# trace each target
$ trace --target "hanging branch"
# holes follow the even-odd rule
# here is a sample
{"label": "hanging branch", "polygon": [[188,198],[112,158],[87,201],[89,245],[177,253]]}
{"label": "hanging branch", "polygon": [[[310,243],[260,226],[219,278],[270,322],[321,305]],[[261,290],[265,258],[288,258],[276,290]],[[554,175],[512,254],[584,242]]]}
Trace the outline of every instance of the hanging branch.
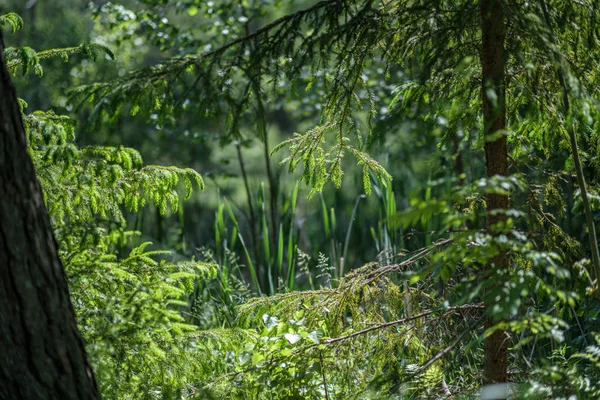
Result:
{"label": "hanging branch", "polygon": [[[578,148],[577,139],[573,121],[567,128],[569,136],[577,180],[580,190],[584,207],[592,257],[592,269],[595,280],[596,289],[600,283],[600,255],[594,220],[588,196],[582,164]],[[571,107],[569,97],[570,91],[565,78],[566,73],[561,53],[557,50],[552,52],[558,64],[556,71],[559,82],[563,92],[563,105],[564,111],[567,116],[571,113]],[[546,24],[547,24],[549,37],[552,44],[556,45],[557,41],[553,31],[552,24],[547,5],[544,0],[540,0],[541,6]]]}
{"label": "hanging branch", "polygon": [[[318,346],[336,344],[368,333],[394,326],[403,324],[429,316],[440,310],[430,309],[416,315],[398,320],[376,325],[353,333],[348,335],[329,339],[317,344],[312,344],[308,346],[299,348],[290,355],[274,357],[269,360],[269,364],[276,364],[281,362],[288,358],[302,354],[308,351],[318,349],[322,351]],[[430,366],[429,362],[433,363],[435,361],[451,350],[463,337],[480,323],[483,317],[481,317],[465,331],[461,333],[457,339],[447,348],[443,349],[440,353],[433,357],[436,359],[433,362],[430,361],[422,366],[419,369],[413,376],[415,376],[423,371]],[[440,319],[462,310],[485,310],[483,303],[476,304],[466,304],[457,306],[449,307],[439,316],[433,319]],[[256,367],[251,367],[244,370],[240,370],[227,373],[218,377],[214,382],[218,382],[224,379],[231,379],[249,372]],[[317,291],[310,294],[322,292],[323,291]],[[285,295],[290,295],[293,293],[289,293]]]}
{"label": "hanging branch", "polygon": [[[415,315],[413,316],[373,326],[353,333],[345,336],[329,339],[322,342],[322,343],[327,345],[336,343],[360,336],[370,332],[402,324],[425,317],[434,313],[436,310],[431,309]],[[482,304],[468,304],[464,305],[449,307],[439,318],[443,317],[460,310],[471,309],[486,309]]]}
{"label": "hanging branch", "polygon": [[[457,346],[466,334],[473,331],[483,320],[484,316],[481,316],[472,324],[466,329],[448,346],[443,349],[421,366],[411,375],[411,379],[417,376],[425,371],[430,367],[437,361]],[[481,306],[482,310],[485,307]]]}
{"label": "hanging branch", "polygon": [[421,259],[428,255],[436,248],[442,247],[453,242],[453,239],[442,239],[432,244],[433,245],[429,247],[423,248],[417,251],[416,254],[408,259],[396,264],[385,266],[374,271],[374,276],[365,283],[368,284],[376,280],[382,276],[401,269],[416,262]]}

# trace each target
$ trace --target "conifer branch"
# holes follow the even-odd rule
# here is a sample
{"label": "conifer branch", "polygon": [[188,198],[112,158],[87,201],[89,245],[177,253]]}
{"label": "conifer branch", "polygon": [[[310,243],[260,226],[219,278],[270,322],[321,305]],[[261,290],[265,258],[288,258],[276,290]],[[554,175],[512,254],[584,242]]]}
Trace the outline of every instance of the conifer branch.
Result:
{"label": "conifer branch", "polygon": [[[481,316],[472,324],[466,329],[449,345],[440,351],[422,365],[411,375],[411,379],[417,376],[426,370],[434,364],[434,363],[445,355],[458,345],[463,338],[467,334],[473,331],[483,320],[484,316]],[[486,308],[482,305],[477,308],[482,310]]]}
{"label": "conifer branch", "polygon": [[268,24],[254,32],[238,39],[232,41],[214,50],[204,54],[200,57],[206,58],[221,54],[228,49],[242,43],[248,42],[268,32],[281,25],[297,18],[302,18],[308,14],[323,8],[339,3],[345,2],[348,0],[323,0],[310,7],[282,17]]}
{"label": "conifer branch", "polygon": [[453,239],[441,239],[430,246],[417,251],[413,256],[408,259],[396,264],[385,266],[374,271],[374,276],[367,281],[367,285],[378,279],[382,276],[399,270],[413,264],[423,258],[430,254],[434,249],[445,246],[453,242]]}
{"label": "conifer branch", "polygon": [[7,68],[10,72],[14,72],[21,65],[24,76],[32,67],[39,76],[44,73],[40,64],[40,60],[48,59],[57,56],[62,57],[64,61],[68,61],[69,56],[75,54],[83,54],[89,57],[94,61],[97,61],[99,54],[104,54],[114,60],[116,55],[106,46],[98,44],[82,44],[78,46],[45,50],[38,52],[29,47],[11,48],[6,48]]}
{"label": "conifer branch", "polygon": [[[330,339],[323,341],[322,343],[327,345],[336,343],[357,337],[371,332],[390,327],[402,324],[423,318],[437,311],[432,309],[420,313],[413,316],[377,325],[352,333],[348,335]],[[484,308],[483,304],[469,304],[450,307],[439,317],[444,317],[457,311],[464,310],[470,310],[474,309],[483,310]],[[316,345],[312,345],[311,347],[318,346]]]}
{"label": "conifer branch", "polygon": [[[580,190],[584,208],[592,258],[592,267],[596,289],[600,288],[600,253],[594,219],[588,195],[581,159],[578,148],[577,137],[575,131],[575,124],[571,119],[571,107],[569,97],[571,91],[566,82],[566,72],[564,67],[561,53],[556,51],[552,52],[558,65],[555,69],[563,94],[563,105],[564,111],[567,117],[567,130],[569,137],[577,181]],[[547,25],[549,37],[553,44],[557,42],[553,32],[552,23],[547,6],[544,0],[541,0],[541,6],[545,21]],[[600,291],[595,294],[599,295]]]}

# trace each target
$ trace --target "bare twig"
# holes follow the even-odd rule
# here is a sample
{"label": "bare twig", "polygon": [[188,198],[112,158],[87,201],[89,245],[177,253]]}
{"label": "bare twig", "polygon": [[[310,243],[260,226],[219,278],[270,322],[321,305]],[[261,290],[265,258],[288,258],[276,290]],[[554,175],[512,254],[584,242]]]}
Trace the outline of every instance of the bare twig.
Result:
{"label": "bare twig", "polygon": [[320,351],[319,355],[320,359],[323,384],[325,395],[326,400],[329,400],[329,396],[327,386],[325,371],[325,367],[323,362],[322,351]]}
{"label": "bare twig", "polygon": [[420,250],[414,255],[408,259],[396,264],[391,265],[380,268],[374,272],[375,276],[374,276],[366,282],[368,284],[374,281],[382,276],[387,274],[401,269],[407,266],[412,264],[430,254],[433,249],[437,248],[442,247],[453,242],[453,239],[442,239],[432,244],[432,246],[424,248]]}
{"label": "bare twig", "polygon": [[[474,329],[480,324],[483,319],[482,315],[476,322],[471,325],[465,330],[448,346],[443,349],[434,356],[424,364],[418,368],[414,374],[412,374],[411,378],[418,375],[423,372],[430,367],[437,361],[453,349],[462,339],[466,334],[470,332]],[[484,308],[482,304],[481,306],[482,310]]]}
{"label": "bare twig", "polygon": [[[313,344],[309,346],[302,347],[293,352],[292,357],[306,352],[315,350],[321,345],[329,345],[341,342],[374,331],[416,320],[430,315],[439,310],[428,310],[414,316],[370,327],[345,336],[329,339],[324,341],[319,344]],[[470,328],[465,331],[448,347],[439,354],[425,364],[416,372],[411,377],[415,376],[449,351],[470,331],[484,318],[480,317]],[[457,311],[474,309],[483,310],[484,306],[483,303],[477,303],[475,304],[468,304],[457,306],[447,308],[438,318],[450,315]],[[233,371],[222,375],[212,382],[218,382],[224,379],[233,378],[250,371],[256,367],[252,367],[244,370]],[[273,364],[291,356],[285,356],[283,357],[275,357],[269,360],[269,364]],[[325,291],[316,291],[308,292],[311,294],[332,293],[337,291],[330,290]],[[289,293],[285,295],[292,295],[295,293]],[[326,382],[324,374],[323,381]],[[272,298],[264,298],[267,300]],[[322,360],[322,352],[320,356]]]}
{"label": "bare twig", "polygon": [[443,392],[446,397],[451,398],[453,397],[451,392],[445,380],[443,379],[442,378],[441,384],[442,390]]}
{"label": "bare twig", "polygon": [[[389,322],[366,328],[348,335],[330,339],[323,341],[322,343],[327,345],[332,344],[363,335],[370,332],[405,323],[425,317],[432,314],[437,311],[432,309],[420,313],[413,316]],[[451,307],[445,310],[444,315],[448,315],[456,311],[467,309],[484,309],[483,304],[466,304],[468,305],[463,305]]]}
{"label": "bare twig", "polygon": [[252,309],[268,303],[273,303],[291,298],[300,298],[323,295],[324,296],[330,296],[336,294],[340,294],[340,291],[332,289],[321,289],[323,290],[318,290],[295,292],[284,293],[271,296],[264,296],[259,298],[253,302],[244,304],[244,308]]}

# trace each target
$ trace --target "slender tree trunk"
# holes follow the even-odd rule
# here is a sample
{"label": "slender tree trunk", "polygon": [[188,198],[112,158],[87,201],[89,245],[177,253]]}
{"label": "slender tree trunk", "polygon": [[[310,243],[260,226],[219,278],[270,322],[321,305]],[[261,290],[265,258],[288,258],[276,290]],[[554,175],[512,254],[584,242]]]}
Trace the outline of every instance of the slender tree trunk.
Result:
{"label": "slender tree trunk", "polygon": [[[505,75],[504,24],[504,17],[501,0],[481,0],[480,5],[482,28],[482,50],[481,54],[482,76],[483,124],[484,122],[486,173],[487,177],[500,176],[506,176],[508,171],[508,159],[506,135],[495,135],[506,128],[506,112],[504,79]],[[505,331],[497,330],[492,335],[485,339],[484,346],[485,357],[484,378],[486,383],[497,383],[506,382],[507,378],[508,356],[508,344]],[[493,210],[502,210],[508,208],[508,196],[500,194],[489,194],[487,198],[487,230],[494,235],[493,226],[507,221],[504,213],[493,214]],[[506,270],[509,265],[509,257],[507,251],[502,251],[489,261],[488,269],[484,275],[484,279],[494,279],[497,286],[488,289],[492,291],[502,284],[495,272],[499,270]],[[488,293],[485,297],[486,305],[488,310],[495,305],[495,297]],[[488,316],[486,327],[494,325],[497,321]]]}
{"label": "slender tree trunk", "polygon": [[5,66],[4,46],[0,32],[0,354],[0,399],[14,400],[27,399],[67,399],[82,400],[99,398],[92,370],[88,362],[82,339],[78,332],[65,277],[63,266],[58,256],[49,217],[43,201],[42,193],[27,149],[25,133],[15,91]]}

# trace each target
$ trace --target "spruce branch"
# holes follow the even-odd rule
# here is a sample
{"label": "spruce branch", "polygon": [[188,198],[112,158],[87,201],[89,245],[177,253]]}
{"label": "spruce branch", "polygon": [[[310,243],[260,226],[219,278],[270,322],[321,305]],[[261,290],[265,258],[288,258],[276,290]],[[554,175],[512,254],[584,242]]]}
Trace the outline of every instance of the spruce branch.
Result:
{"label": "spruce branch", "polygon": [[23,19],[17,14],[13,12],[9,12],[9,13],[2,15],[0,15],[0,26],[9,25],[10,25],[11,29],[11,32],[14,33],[18,30],[23,28],[24,24]]}
{"label": "spruce branch", "polygon": [[[426,362],[419,367],[413,374],[411,374],[410,378],[414,378],[424,372],[436,362],[448,353],[454,348],[458,345],[463,338],[467,334],[473,331],[483,320],[484,316],[481,316],[472,324],[459,335],[456,338],[452,343],[437,353],[431,358]],[[478,307],[474,307],[482,310],[486,308],[482,304]]]}
{"label": "spruce branch", "polygon": [[[590,245],[590,249],[592,256],[592,267],[595,283],[596,291],[600,286],[600,252],[596,232],[595,223],[588,195],[584,173],[578,147],[574,121],[567,121],[567,130],[570,142],[572,155],[576,172],[576,176],[582,198],[588,231]],[[561,53],[557,50],[552,52],[556,62],[556,74],[563,92],[563,106],[565,114],[571,120],[571,106],[569,98],[571,91],[566,82],[567,74],[566,67]],[[556,45],[556,37],[554,36],[552,23],[545,0],[540,0],[541,7],[548,30],[549,37],[552,43]]]}
{"label": "spruce branch", "polygon": [[[296,19],[300,19],[307,15],[316,11],[339,3],[345,2],[348,0],[325,0],[319,2],[312,6],[284,16],[266,25],[252,33],[247,33],[246,36],[242,37],[225,44],[217,49],[210,51],[199,56],[196,60],[198,62],[204,59],[217,56],[222,54],[227,50],[237,45],[249,42],[269,32],[283,24],[284,24]],[[198,77],[186,92],[184,93],[183,98],[184,98],[194,89],[201,78],[200,74]]]}
{"label": "spruce branch", "polygon": [[78,46],[45,50],[38,52],[29,47],[11,48],[6,48],[7,68],[13,74],[19,66],[22,68],[22,74],[24,75],[32,68],[35,70],[36,74],[42,76],[43,71],[39,61],[55,57],[61,57],[66,62],[71,54],[82,54],[87,56],[94,61],[98,60],[100,54],[104,54],[114,60],[116,55],[106,46],[98,44],[84,44]]}
{"label": "spruce branch", "polygon": [[410,265],[411,265],[430,254],[434,249],[446,246],[454,241],[453,239],[441,239],[430,246],[421,249],[415,252],[415,254],[406,260],[396,264],[385,266],[373,271],[372,276],[367,282],[367,284],[371,283],[376,280],[387,274],[403,269]]}
{"label": "spruce branch", "polygon": [[[324,341],[321,343],[328,345],[333,344],[364,335],[371,332],[402,324],[426,317],[436,312],[436,310],[431,309],[409,317],[377,325],[352,333],[348,335],[330,339]],[[469,304],[465,305],[455,306],[447,308],[440,318],[461,310],[469,310],[476,309],[481,310],[485,309],[483,304]],[[313,345],[310,347],[319,346],[317,345]]]}

